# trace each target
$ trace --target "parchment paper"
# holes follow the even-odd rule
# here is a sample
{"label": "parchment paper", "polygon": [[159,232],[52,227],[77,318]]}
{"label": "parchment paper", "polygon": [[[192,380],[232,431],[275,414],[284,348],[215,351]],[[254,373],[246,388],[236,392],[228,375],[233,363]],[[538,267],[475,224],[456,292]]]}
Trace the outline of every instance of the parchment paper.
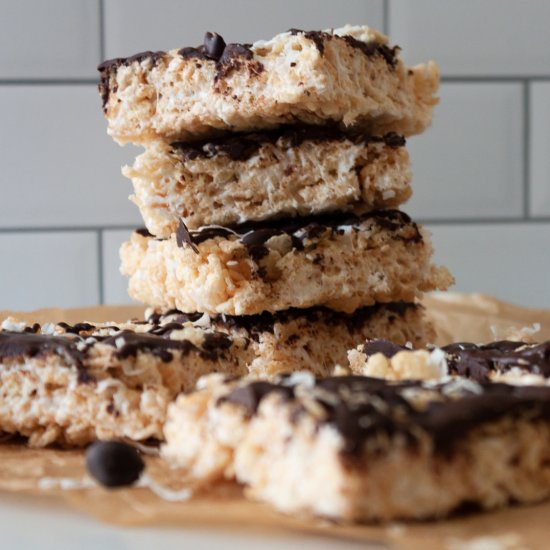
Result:
{"label": "parchment paper", "polygon": [[[78,489],[61,489],[58,482],[69,479],[78,481],[86,478],[83,452],[54,449],[28,449],[22,444],[7,441],[0,445],[0,490],[44,496],[53,499],[63,499],[67,504],[106,522],[127,525],[206,525],[211,528],[221,527],[269,532],[286,530],[298,533],[314,533],[329,537],[385,544],[399,548],[417,550],[472,548],[463,544],[480,543],[479,537],[488,537],[496,544],[490,548],[512,549],[527,548],[537,549],[548,547],[550,503],[526,507],[516,507],[494,512],[457,517],[440,522],[401,523],[389,525],[342,525],[314,519],[290,517],[274,512],[267,506],[246,500],[240,487],[234,484],[220,485],[214,493],[202,491],[200,487],[192,487],[193,495],[188,501],[170,502],[162,499],[146,488],[134,488],[111,491],[98,487]],[[506,337],[524,327],[540,322],[541,330],[533,336],[535,340],[550,339],[550,311],[520,308],[484,295],[449,293],[427,297],[424,302],[439,334],[436,344],[443,344],[452,341],[466,341],[483,342]],[[0,319],[12,314],[22,319],[37,322],[121,321],[142,316],[144,307],[138,306],[102,306],[94,308],[64,309],[45,309],[29,313],[0,312]],[[171,471],[157,457],[147,457],[147,473],[160,485],[176,489],[186,486],[179,472]],[[44,478],[50,482],[44,487]]]}

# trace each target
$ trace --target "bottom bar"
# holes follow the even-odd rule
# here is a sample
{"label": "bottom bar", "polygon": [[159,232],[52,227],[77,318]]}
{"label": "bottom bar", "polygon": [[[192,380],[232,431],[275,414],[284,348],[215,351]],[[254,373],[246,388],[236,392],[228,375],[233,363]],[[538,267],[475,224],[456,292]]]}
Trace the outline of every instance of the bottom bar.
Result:
{"label": "bottom bar", "polygon": [[167,441],[162,450],[164,457],[197,479],[213,483],[223,478],[236,479],[247,486],[247,496],[268,502],[283,512],[319,515],[340,520],[363,521],[441,517],[464,506],[474,505],[487,510],[513,502],[524,503],[540,501],[550,495],[550,386],[516,386],[458,378],[436,383],[413,381],[399,383],[358,376],[344,376],[316,380],[311,375],[299,373],[273,384],[266,382],[228,381],[214,374],[200,381],[199,391],[181,397],[170,407],[165,432]]}
{"label": "bottom bar", "polygon": [[245,316],[216,315],[211,317],[200,313],[184,314],[176,310],[169,311],[164,314],[150,313],[147,319],[152,326],[159,325],[166,327],[165,334],[182,328],[184,324],[191,322],[202,327],[249,339],[255,357],[249,365],[249,371],[254,376],[268,379],[279,374],[306,370],[318,376],[330,376],[336,365],[344,366],[348,364],[347,351],[372,338],[385,338],[400,345],[411,343],[414,348],[433,342],[435,335],[432,325],[426,318],[424,308],[419,304],[399,302],[364,307],[349,314],[322,307],[299,309],[295,308],[274,313],[265,312],[261,314]]}
{"label": "bottom bar", "polygon": [[0,432],[15,433],[28,437],[31,446],[45,446],[55,442],[65,445],[83,445],[97,439],[126,438],[133,440],[162,439],[167,406],[179,393],[192,390],[201,375],[218,372],[230,376],[249,376],[270,379],[280,373],[308,370],[320,376],[329,376],[337,364],[345,365],[347,351],[374,336],[390,338],[401,344],[410,341],[417,346],[430,341],[433,332],[420,305],[397,303],[364,308],[352,314],[338,313],[322,307],[243,317],[215,316],[175,312],[151,313],[146,321],[135,320],[124,323],[26,325],[12,319],[4,322],[0,331]]}

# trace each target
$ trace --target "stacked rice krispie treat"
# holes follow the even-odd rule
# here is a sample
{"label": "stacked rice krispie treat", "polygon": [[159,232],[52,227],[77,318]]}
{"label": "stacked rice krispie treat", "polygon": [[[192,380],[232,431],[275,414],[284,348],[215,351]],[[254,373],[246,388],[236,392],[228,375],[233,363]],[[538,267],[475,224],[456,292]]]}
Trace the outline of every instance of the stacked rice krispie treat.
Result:
{"label": "stacked rice krispie treat", "polygon": [[110,134],[117,142],[141,144],[146,149],[124,173],[134,181],[134,200],[141,212],[147,229],[136,231],[121,248],[122,272],[129,277],[129,293],[175,323],[193,323],[249,338],[257,354],[249,369],[262,377],[305,368],[320,376],[328,375],[336,364],[345,364],[347,350],[374,336],[421,346],[434,335],[417,300],[424,291],[447,288],[453,280],[446,269],[431,265],[432,250],[428,234],[397,207],[410,197],[410,171],[404,136],[421,132],[430,124],[439,75],[433,63],[408,68],[383,36],[367,27],[346,27],[325,32],[292,30],[254,44],[228,44],[216,33],[206,33],[203,45],[164,52],[147,52],[102,63],[100,89]]}

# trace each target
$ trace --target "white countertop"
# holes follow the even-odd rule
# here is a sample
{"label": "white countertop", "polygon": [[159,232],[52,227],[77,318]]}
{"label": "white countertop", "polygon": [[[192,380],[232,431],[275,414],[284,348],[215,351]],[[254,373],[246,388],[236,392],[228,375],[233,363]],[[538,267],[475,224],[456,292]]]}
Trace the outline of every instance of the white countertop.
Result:
{"label": "white countertop", "polygon": [[166,527],[161,528],[141,527],[120,527],[103,524],[56,501],[41,498],[3,493],[0,500],[0,531],[2,535],[1,549],[20,550],[137,550],[154,548],[160,550],[167,550],[188,548],[194,550],[234,549],[243,550],[273,550],[283,548],[287,550],[325,550],[338,548],[347,549],[361,548],[367,550],[380,550],[385,547],[375,544],[369,545],[321,537],[297,535],[275,535],[271,533],[263,536],[257,531],[249,533],[218,529],[214,530]]}

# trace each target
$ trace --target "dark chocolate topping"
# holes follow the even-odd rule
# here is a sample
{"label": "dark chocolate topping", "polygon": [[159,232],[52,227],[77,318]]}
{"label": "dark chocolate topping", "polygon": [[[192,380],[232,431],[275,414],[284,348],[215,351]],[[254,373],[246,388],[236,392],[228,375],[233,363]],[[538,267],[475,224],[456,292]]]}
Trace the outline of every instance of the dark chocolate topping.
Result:
{"label": "dark chocolate topping", "polygon": [[[221,35],[211,32],[206,32],[203,45],[195,47],[183,47],[177,53],[184,59],[209,60],[216,62],[217,68],[216,81],[226,77],[234,70],[240,70],[243,65],[242,60],[252,61],[254,57],[251,48],[251,44],[231,43],[227,45]],[[378,55],[383,57],[389,66],[393,68],[396,64],[399,47],[390,48],[386,45],[375,42],[366,43],[347,35],[340,37],[327,32],[319,31],[305,31],[298,29],[290,29],[292,35],[303,33],[305,37],[314,42],[321,55],[324,55],[325,42],[335,39],[344,41],[352,47],[357,49],[369,57]],[[134,62],[141,62],[146,59],[150,59],[154,66],[167,53],[163,51],[145,51],[126,58],[122,57],[106,60],[97,67],[100,74],[100,81],[98,87],[102,100],[103,109],[105,110],[110,91],[110,79],[120,66],[129,65]],[[258,60],[249,68],[257,75],[263,71],[263,66]]]}
{"label": "dark chocolate topping", "polygon": [[[113,355],[120,359],[134,357],[140,352],[150,353],[165,362],[173,360],[173,351],[178,351],[184,356],[192,352],[198,353],[201,357],[214,361],[232,346],[233,341],[230,336],[221,333],[205,331],[203,341],[200,347],[188,340],[170,339],[172,331],[184,329],[182,324],[173,322],[160,326],[156,322],[149,332],[134,332],[127,330],[120,330],[116,327],[96,327],[88,323],[79,323],[75,325],[61,323],[57,325],[65,330],[66,336],[55,336],[48,334],[36,334],[26,331],[22,332],[0,331],[0,361],[11,358],[26,357],[30,358],[51,355],[62,357],[69,365],[74,365],[78,371],[78,375],[80,383],[88,383],[94,380],[88,369],[89,359],[89,352],[94,345],[99,343],[115,348]],[[109,330],[116,332],[109,336],[93,332]],[[39,324],[37,330],[41,330]]]}
{"label": "dark chocolate topping", "polygon": [[363,131],[353,130],[343,130],[339,125],[332,123],[324,125],[306,125],[302,124],[290,125],[283,125],[274,130],[258,132],[250,132],[239,134],[229,133],[217,138],[194,142],[175,142],[171,144],[172,150],[178,154],[184,162],[201,157],[206,158],[211,158],[217,155],[224,155],[235,161],[243,161],[248,159],[252,156],[265,144],[275,144],[284,149],[296,147],[307,141],[319,142],[328,141],[348,141],[355,144],[383,143],[388,146],[394,148],[404,146],[406,142],[405,138],[391,131],[383,136],[374,136]]}
{"label": "dark chocolate topping", "polygon": [[[274,333],[276,323],[282,324],[301,318],[312,324],[318,322],[330,325],[345,325],[350,332],[359,331],[375,315],[381,311],[386,310],[397,316],[402,316],[409,310],[421,307],[414,303],[400,302],[393,303],[377,304],[361,308],[352,313],[341,312],[322,306],[317,306],[303,309],[293,308],[276,312],[263,312],[259,314],[239,316],[223,315],[217,315],[210,318],[212,325],[223,329],[241,329],[246,330],[249,336],[257,341],[262,332]],[[151,331],[155,334],[167,334],[173,330],[179,330],[183,327],[183,323],[194,322],[202,317],[203,313],[183,313],[176,310],[166,311],[163,315],[154,312],[147,320],[149,323],[161,325]],[[169,323],[163,324],[163,319],[170,319]]]}
{"label": "dark chocolate topping", "polygon": [[[411,381],[398,383],[360,376],[343,376],[317,380],[314,388],[306,393],[325,409],[325,417],[318,420],[320,424],[329,424],[335,427],[344,439],[344,454],[358,456],[364,450],[364,442],[381,434],[390,436],[401,435],[412,446],[418,441],[419,430],[431,436],[436,452],[445,452],[471,430],[504,417],[515,417],[529,416],[530,420],[550,420],[550,386],[515,386],[493,383],[483,383],[472,387],[452,381],[427,388],[420,382]],[[222,401],[234,403],[244,408],[249,415],[255,414],[262,399],[267,395],[276,391],[282,392],[287,400],[296,399],[295,407],[305,413],[299,397],[295,396],[293,388],[286,384],[252,383],[233,389]],[[425,408],[417,409],[405,397],[404,390],[426,391],[428,397],[432,396]],[[292,417],[299,420],[300,414],[294,413]]]}
{"label": "dark chocolate topping", "polygon": [[293,28],[289,31],[292,35],[303,34],[308,39],[312,40],[322,56],[324,54],[325,42],[335,39],[344,41],[350,46],[360,51],[368,57],[372,57],[378,55],[382,57],[390,67],[394,68],[397,62],[397,54],[400,49],[398,45],[391,48],[384,44],[373,41],[365,42],[357,39],[350,35],[341,36],[322,31],[305,31]]}
{"label": "dark chocolate topping", "polygon": [[198,249],[194,243],[188,229],[182,219],[180,219],[178,227],[176,231],[176,240],[178,247],[182,248],[188,246],[197,254],[199,253]]}
{"label": "dark chocolate topping", "polygon": [[78,378],[79,382],[84,384],[93,382],[93,378],[89,374],[84,365],[85,353],[77,348],[76,343],[82,341],[81,337],[65,338],[57,336],[38,334],[26,331],[21,333],[20,332],[0,331],[0,362],[7,358],[28,357],[42,357],[51,354],[64,358],[67,363],[76,367],[78,372]]}
{"label": "dark chocolate topping", "polygon": [[470,343],[455,343],[442,348],[446,354],[450,372],[481,381],[488,379],[489,373],[493,371],[504,372],[514,367],[518,367],[531,373],[550,377],[550,341],[537,344],[527,344],[520,342],[501,341],[482,345],[477,345]]}
{"label": "dark chocolate topping", "polygon": [[[293,247],[298,250],[303,250],[306,241],[316,239],[328,231],[332,235],[344,233],[344,226],[357,227],[370,220],[380,227],[392,233],[393,238],[410,242],[422,242],[422,236],[416,223],[412,222],[408,215],[398,210],[378,210],[365,213],[359,216],[353,214],[340,212],[256,222],[248,222],[234,227],[208,226],[195,230],[188,231],[186,227],[176,239],[179,247],[187,246],[190,242],[197,245],[209,239],[219,237],[224,238],[235,237],[248,247],[251,255],[256,258],[265,256],[268,252],[265,243],[272,237],[286,234],[292,238]],[[410,234],[402,235],[398,232],[407,228],[411,229]]]}
{"label": "dark chocolate topping", "polygon": [[86,465],[89,472],[101,485],[108,487],[118,487],[131,485],[138,480],[145,467],[145,464],[137,449],[126,443],[117,441],[99,441],[92,444],[86,451]]}
{"label": "dark chocolate topping", "polygon": [[140,236],[149,238],[154,236],[145,228],[139,228],[135,230],[135,233],[139,234]]}
{"label": "dark chocolate topping", "polygon": [[83,332],[93,331],[96,327],[89,323],[84,322],[78,323],[74,325],[70,325],[64,322],[59,322],[58,325],[62,328],[68,333],[73,334],[79,334]]}
{"label": "dark chocolate topping", "polygon": [[377,55],[383,57],[386,62],[390,67],[394,68],[397,62],[397,55],[400,49],[398,45],[391,48],[384,44],[377,43],[372,41],[370,42],[363,42],[349,35],[341,37],[345,42],[352,47],[360,50],[366,55],[370,57]]}
{"label": "dark chocolate topping", "polygon": [[33,357],[39,357],[49,354],[53,354],[64,357],[72,364],[80,364],[84,356],[75,346],[75,341],[79,341],[78,340],[54,336],[22,332],[0,331],[0,360],[22,356]]}
{"label": "dark chocolate topping", "polygon": [[[488,381],[491,372],[505,372],[516,367],[533,374],[538,374],[550,379],[550,341],[536,344],[527,344],[523,342],[511,341],[498,341],[483,345],[464,342],[454,343],[441,348],[445,353],[450,374],[459,375],[480,382]],[[400,351],[411,351],[407,348],[381,339],[373,339],[366,342],[362,351],[368,356],[378,353],[383,353],[388,359]],[[427,347],[430,352],[434,347]]]}
{"label": "dark chocolate topping", "polygon": [[388,340],[384,339],[377,339],[373,340],[369,340],[364,344],[363,351],[368,357],[377,353],[382,353],[385,357],[390,358],[399,352],[408,349],[408,348],[396,344]]}
{"label": "dark chocolate topping", "polygon": [[148,352],[159,357],[163,362],[170,362],[173,358],[171,351],[178,350],[184,355],[192,351],[200,351],[191,341],[183,340],[172,340],[149,334],[137,333],[129,331],[122,331],[103,340],[103,343],[117,348],[116,355],[118,358],[123,359],[136,356],[138,352]]}
{"label": "dark chocolate topping", "polygon": [[221,399],[220,402],[228,402],[237,404],[245,409],[249,415],[255,414],[262,399],[267,395],[274,392],[280,393],[287,399],[293,398],[294,390],[290,387],[274,384],[268,382],[258,381],[245,385],[234,390],[228,395]]}
{"label": "dark chocolate topping", "polygon": [[324,44],[325,40],[329,41],[333,38],[332,34],[320,31],[306,31],[299,29],[293,28],[288,31],[294,36],[298,34],[302,34],[309,40],[313,41],[319,52],[322,56],[324,53]]}
{"label": "dark chocolate topping", "polygon": [[119,57],[107,60],[100,64],[97,68],[100,74],[100,79],[98,87],[102,101],[102,106],[105,111],[108,100],[110,91],[110,79],[112,74],[116,73],[116,72],[120,66],[127,66],[134,62],[140,62],[140,63],[146,59],[150,59],[153,66],[157,64],[160,59],[162,59],[166,52],[162,51],[143,51],[126,58]]}

